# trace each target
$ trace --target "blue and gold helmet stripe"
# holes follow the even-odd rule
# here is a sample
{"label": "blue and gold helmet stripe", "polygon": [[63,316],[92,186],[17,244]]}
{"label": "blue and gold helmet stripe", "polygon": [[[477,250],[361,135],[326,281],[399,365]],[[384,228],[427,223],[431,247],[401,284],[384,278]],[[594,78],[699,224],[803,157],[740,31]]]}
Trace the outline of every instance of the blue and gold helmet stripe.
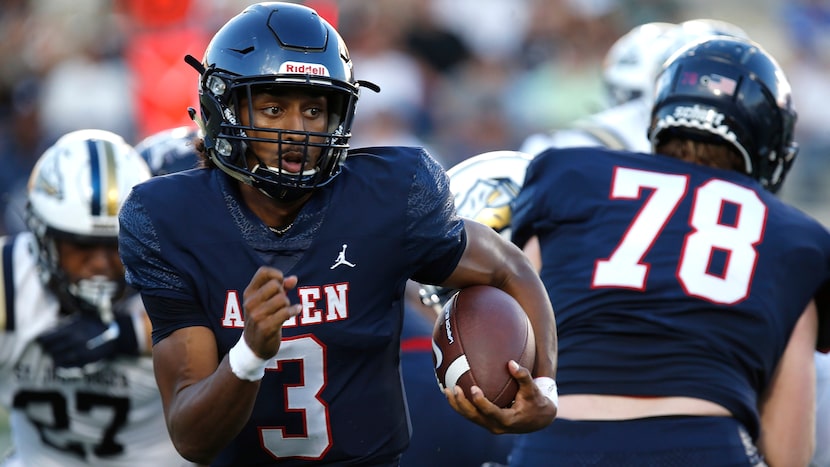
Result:
{"label": "blue and gold helmet stripe", "polygon": [[118,214],[119,189],[116,176],[115,151],[114,145],[107,141],[91,139],[87,141],[90,158],[90,178],[92,191],[90,211],[93,216],[99,216],[103,215],[114,216]]}
{"label": "blue and gold helmet stripe", "polygon": [[120,194],[119,191],[119,185],[116,173],[115,148],[114,144],[108,142],[104,142],[105,155],[106,161],[106,177],[107,183],[106,200],[106,205],[107,215],[114,216],[118,215]]}
{"label": "blue and gold helmet stripe", "polygon": [[90,211],[93,216],[101,216],[101,196],[102,186],[100,160],[97,141],[91,139],[87,141],[89,151],[90,163],[90,187],[91,185]]}

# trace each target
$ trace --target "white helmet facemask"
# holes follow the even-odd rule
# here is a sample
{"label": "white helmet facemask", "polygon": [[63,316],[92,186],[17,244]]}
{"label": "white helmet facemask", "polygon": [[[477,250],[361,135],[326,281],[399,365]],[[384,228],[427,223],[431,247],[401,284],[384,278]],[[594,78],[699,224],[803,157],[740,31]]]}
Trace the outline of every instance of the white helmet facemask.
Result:
{"label": "white helmet facemask", "polygon": [[104,322],[108,322],[112,320],[112,315],[113,303],[123,291],[123,286],[117,282],[110,279],[104,276],[94,276],[87,279],[82,279],[74,283],[68,284],[68,290],[72,295],[94,307]]}

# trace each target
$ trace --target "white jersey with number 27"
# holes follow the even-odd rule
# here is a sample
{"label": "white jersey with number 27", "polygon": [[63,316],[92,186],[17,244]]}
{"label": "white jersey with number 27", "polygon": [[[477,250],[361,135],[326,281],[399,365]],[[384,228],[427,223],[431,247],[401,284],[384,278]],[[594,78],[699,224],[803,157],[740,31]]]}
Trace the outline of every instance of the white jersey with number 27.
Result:
{"label": "white jersey with number 27", "polygon": [[[35,340],[38,335],[56,324],[59,318],[59,304],[54,294],[44,287],[38,276],[36,243],[32,234],[24,233],[0,239],[3,256],[0,266],[0,403],[9,411],[14,455],[3,466],[71,467],[106,466],[176,466],[189,464],[176,453],[166,429],[160,396],[155,382],[151,357],[118,358],[108,362],[96,373],[78,377],[70,377],[55,371],[51,358],[45,354]],[[134,312],[143,313],[140,300],[136,295]]]}

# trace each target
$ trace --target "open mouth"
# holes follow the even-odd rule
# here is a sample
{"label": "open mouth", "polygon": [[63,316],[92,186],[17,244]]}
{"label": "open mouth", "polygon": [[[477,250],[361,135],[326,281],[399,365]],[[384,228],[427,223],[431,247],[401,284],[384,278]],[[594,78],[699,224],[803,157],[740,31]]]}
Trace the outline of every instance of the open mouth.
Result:
{"label": "open mouth", "polygon": [[282,175],[292,175],[309,176],[314,175],[318,170],[314,167],[310,167],[303,156],[301,152],[292,152],[290,153],[283,154],[281,162],[278,159],[277,166],[265,165],[266,169],[274,173]]}
{"label": "open mouth", "polygon": [[281,158],[277,160],[277,167],[269,166],[269,169],[279,172],[298,174],[302,171],[306,159],[301,151],[284,151]]}
{"label": "open mouth", "polygon": [[281,164],[281,167],[273,168],[279,171],[286,172],[294,174],[299,174],[303,167],[303,163],[302,159],[291,159],[284,157]]}

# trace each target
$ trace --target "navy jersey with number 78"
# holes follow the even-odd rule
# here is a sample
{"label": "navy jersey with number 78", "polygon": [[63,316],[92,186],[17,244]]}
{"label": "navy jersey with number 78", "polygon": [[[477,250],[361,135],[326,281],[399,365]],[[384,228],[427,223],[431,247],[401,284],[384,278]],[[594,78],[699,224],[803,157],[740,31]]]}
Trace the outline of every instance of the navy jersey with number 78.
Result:
{"label": "navy jersey with number 78", "polygon": [[638,396],[682,396],[706,399],[724,406],[757,437],[758,433],[757,396],[767,385],[804,308],[830,276],[830,234],[818,222],[776,198],[749,177],[735,171],[720,170],[659,155],[618,152],[600,148],[552,149],[537,156],[530,165],[514,211],[513,241],[522,247],[532,235],[539,237],[543,267],[541,275],[556,311],[559,337],[558,381],[560,394],[604,394]]}

